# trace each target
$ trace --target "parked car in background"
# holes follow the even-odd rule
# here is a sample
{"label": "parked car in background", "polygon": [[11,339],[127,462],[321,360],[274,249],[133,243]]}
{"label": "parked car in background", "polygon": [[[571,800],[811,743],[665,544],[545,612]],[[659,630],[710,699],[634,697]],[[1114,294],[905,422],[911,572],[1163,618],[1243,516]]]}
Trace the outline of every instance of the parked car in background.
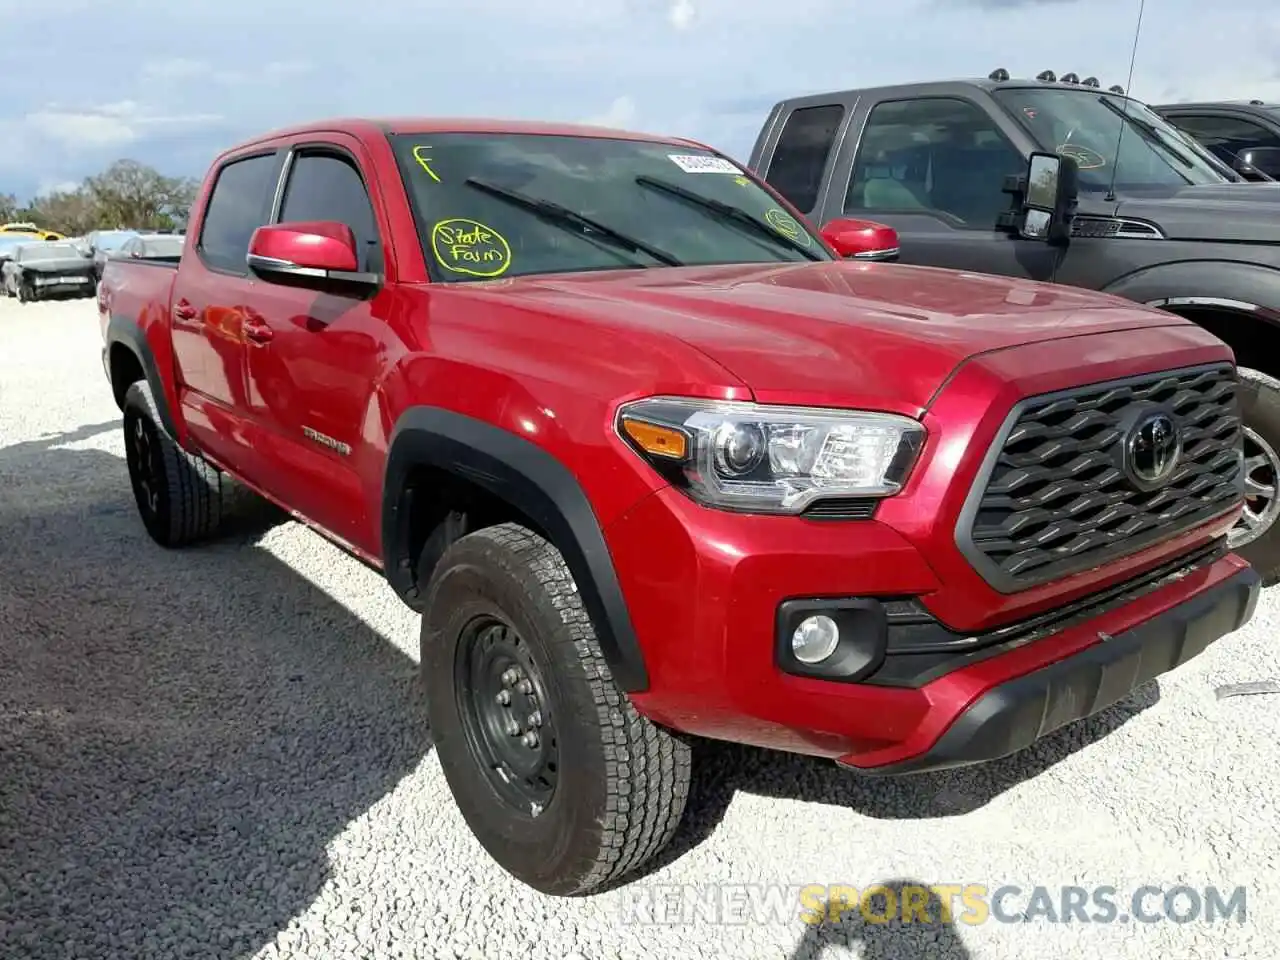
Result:
{"label": "parked car in background", "polygon": [[45,230],[32,222],[10,222],[0,226],[0,234],[6,233],[25,234],[33,238],[44,240],[60,240],[65,239],[64,235],[58,232]]}
{"label": "parked car in background", "polygon": [[1257,99],[1248,101],[1224,101],[1169,104],[1151,107],[1154,111],[1196,140],[1217,157],[1248,179],[1256,181],[1280,180],[1280,104],[1269,104]]}
{"label": "parked car in background", "polygon": [[130,238],[116,250],[113,256],[132,259],[164,260],[176,263],[180,257],[185,243],[185,236],[180,234],[157,234],[140,234]]}
{"label": "parked car in background", "polygon": [[131,230],[101,230],[93,231],[86,235],[86,242],[93,265],[95,282],[101,279],[103,265],[110,254],[129,240],[139,235],[137,231]]}
{"label": "parked car in background", "polygon": [[[1103,291],[1188,318],[1229,343],[1239,362],[1250,497],[1231,544],[1272,583],[1280,579],[1280,252],[1280,185],[1246,181],[1223,171],[1222,162],[1139,101],[1093,83],[1059,82],[1048,70],[1036,79],[1015,79],[999,69],[984,79],[917,83],[807,95],[777,103],[765,120],[749,160],[751,167],[819,225],[850,217],[878,220],[897,231],[900,262],[1049,281]],[[1004,192],[1011,179],[1024,174],[1030,155],[1039,151],[1070,157],[1076,162],[1078,209],[1070,225],[1049,244],[1019,236],[1011,211],[1022,194]]]}
{"label": "parked car in background", "polygon": [[11,261],[5,265],[7,293],[24,303],[61,295],[92,296],[95,290],[91,261],[72,243],[65,241],[34,241],[18,246]]}
{"label": "parked car in background", "polygon": [[[98,291],[104,369],[120,411],[129,477],[143,529],[166,549],[191,544],[220,531],[225,481],[234,476],[375,568],[421,617],[420,652],[431,737],[452,794],[481,845],[510,873],[546,894],[586,894],[636,869],[669,842],[681,819],[694,766],[691,735],[822,756],[875,776],[946,769],[1007,756],[1187,661],[1252,617],[1259,576],[1224,543],[1242,508],[1244,471],[1231,349],[1186,318],[1068,286],[884,263],[846,262],[783,198],[724,155],[690,140],[529,121],[332,121],[272,133],[221,154],[204,178],[181,261],[111,258]],[[1058,210],[1070,162],[1051,154],[1029,165]],[[1020,228],[1058,224],[1058,215],[1031,210]]]}
{"label": "parked car in background", "polygon": [[13,233],[0,233],[0,278],[4,277],[4,265],[10,261],[18,247],[26,243],[37,242],[35,238],[29,235]]}

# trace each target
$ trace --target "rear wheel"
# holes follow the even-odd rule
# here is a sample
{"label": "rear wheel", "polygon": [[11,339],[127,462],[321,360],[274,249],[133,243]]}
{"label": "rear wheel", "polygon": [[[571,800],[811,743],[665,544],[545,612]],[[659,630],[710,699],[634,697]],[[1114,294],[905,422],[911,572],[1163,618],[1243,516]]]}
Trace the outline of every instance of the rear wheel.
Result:
{"label": "rear wheel", "polygon": [[222,513],[222,474],[205,461],[186,452],[165,431],[149,386],[144,380],[128,387],[124,403],[124,429],[127,466],[139,514],[149,535],[163,547],[179,547],[211,536],[220,525]]}
{"label": "rear wheel", "polygon": [[1240,368],[1241,387],[1238,394],[1243,422],[1246,483],[1246,503],[1241,519],[1228,537],[1232,548],[1257,569],[1266,585],[1280,581],[1280,524],[1276,523],[1280,513],[1280,380],[1251,369]]}
{"label": "rear wheel", "polygon": [[525,527],[506,524],[477,531],[454,542],[442,556],[428,587],[422,626],[422,660],[433,738],[448,784],[470,829],[493,859],[513,876],[542,893],[557,895],[586,894],[642,865],[669,841],[681,819],[688,792],[691,762],[688,743],[639,715],[612,679],[573,580],[558,550]]}

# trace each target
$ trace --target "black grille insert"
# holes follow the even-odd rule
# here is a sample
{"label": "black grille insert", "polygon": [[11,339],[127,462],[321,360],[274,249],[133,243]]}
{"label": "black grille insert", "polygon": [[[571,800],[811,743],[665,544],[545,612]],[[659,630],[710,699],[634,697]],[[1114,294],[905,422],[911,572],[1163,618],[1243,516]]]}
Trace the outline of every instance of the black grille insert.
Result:
{"label": "black grille insert", "polygon": [[[1001,592],[1013,592],[1097,566],[1164,540],[1222,513],[1243,498],[1244,488],[1236,372],[1229,364],[1165,372],[1029,398],[1017,405],[1001,430],[963,510],[957,530],[957,545],[986,581]],[[1163,487],[1143,492],[1126,476],[1123,450],[1128,432],[1150,412],[1163,412],[1174,420],[1181,434],[1182,452],[1176,469]]]}

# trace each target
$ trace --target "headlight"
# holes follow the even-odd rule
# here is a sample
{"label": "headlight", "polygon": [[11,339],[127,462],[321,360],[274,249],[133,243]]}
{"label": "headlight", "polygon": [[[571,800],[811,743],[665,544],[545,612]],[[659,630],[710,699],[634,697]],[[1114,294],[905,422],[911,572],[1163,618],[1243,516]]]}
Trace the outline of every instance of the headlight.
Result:
{"label": "headlight", "polygon": [[700,502],[710,506],[747,512],[797,514],[819,499],[890,496],[900,490],[923,445],[926,430],[917,420],[891,414],[675,398],[651,398],[624,404],[618,412],[618,432],[641,455]]}

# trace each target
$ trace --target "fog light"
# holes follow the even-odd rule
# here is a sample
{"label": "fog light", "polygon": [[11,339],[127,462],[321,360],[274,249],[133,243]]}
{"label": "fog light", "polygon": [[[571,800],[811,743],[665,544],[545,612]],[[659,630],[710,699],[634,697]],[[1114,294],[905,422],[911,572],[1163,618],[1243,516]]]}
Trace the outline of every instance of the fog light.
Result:
{"label": "fog light", "polygon": [[792,651],[797,660],[807,664],[816,664],[826,659],[835,651],[839,640],[839,630],[835,621],[826,615],[815,615],[806,618],[796,628],[791,639]]}

